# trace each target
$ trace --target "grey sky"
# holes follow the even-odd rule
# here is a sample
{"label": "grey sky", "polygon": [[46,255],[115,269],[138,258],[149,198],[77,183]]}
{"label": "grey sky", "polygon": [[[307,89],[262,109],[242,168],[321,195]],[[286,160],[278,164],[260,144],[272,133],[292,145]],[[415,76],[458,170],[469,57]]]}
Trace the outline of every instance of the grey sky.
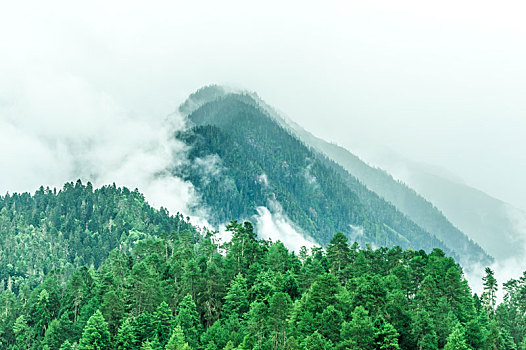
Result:
{"label": "grey sky", "polygon": [[[32,190],[44,180],[60,184],[62,172],[58,168],[68,162],[60,157],[60,143],[53,143],[56,138],[80,134],[83,145],[92,143],[101,134],[108,139],[112,133],[98,132],[100,128],[123,125],[118,121],[133,119],[135,123],[159,122],[194,90],[211,82],[254,90],[269,103],[318,136],[366,153],[372,147],[390,148],[412,159],[441,166],[462,177],[468,183],[526,210],[526,66],[526,39],[525,5],[519,1],[449,1],[431,2],[403,1],[263,1],[256,4],[248,1],[168,1],[118,2],[92,1],[81,5],[73,2],[12,2],[3,6],[0,15],[0,100],[1,191]],[[53,155],[39,146],[53,144]],[[34,168],[32,163],[37,163],[37,174],[27,176]],[[139,135],[132,133],[135,146]]]}

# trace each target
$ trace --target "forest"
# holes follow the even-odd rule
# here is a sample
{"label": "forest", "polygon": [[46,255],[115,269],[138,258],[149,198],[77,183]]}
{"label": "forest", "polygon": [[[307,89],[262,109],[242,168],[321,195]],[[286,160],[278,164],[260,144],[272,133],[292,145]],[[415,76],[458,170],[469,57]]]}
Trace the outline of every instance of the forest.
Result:
{"label": "forest", "polygon": [[[501,285],[490,268],[485,269],[483,295],[472,294],[459,263],[439,249],[425,250],[362,246],[350,241],[343,233],[334,233],[327,246],[291,252],[282,243],[259,239],[251,222],[231,221],[227,227],[232,239],[223,242],[216,232],[198,230],[179,214],[172,216],[164,209],[151,208],[140,193],[113,185],[96,189],[79,181],[67,184],[59,191],[41,188],[34,194],[14,194],[0,197],[0,269],[0,348],[5,349],[80,350],[271,349],[526,349],[526,275]],[[497,290],[503,288],[504,298],[498,302]]]}
{"label": "forest", "polygon": [[[452,225],[437,209],[404,186],[397,186],[380,171],[372,169],[364,177],[370,180],[366,185],[355,177],[360,171],[350,172],[326,154],[317,149],[315,142],[309,142],[290,129],[271,108],[250,94],[242,93],[221,94],[218,87],[210,86],[201,89],[191,96],[192,103],[181,107],[182,111],[188,113],[189,128],[175,135],[188,146],[188,162],[173,170],[174,174],[192,183],[200,195],[201,203],[210,208],[210,221],[217,225],[233,219],[250,219],[256,212],[256,207],[266,207],[271,210],[276,204],[304,232],[322,245],[328,244],[334,232],[342,232],[351,240],[361,244],[372,243],[378,246],[423,249],[428,252],[435,248],[440,248],[465,266],[492,264],[492,258],[481,247]],[[388,191],[374,192],[377,188],[369,184],[376,181],[388,184]]]}

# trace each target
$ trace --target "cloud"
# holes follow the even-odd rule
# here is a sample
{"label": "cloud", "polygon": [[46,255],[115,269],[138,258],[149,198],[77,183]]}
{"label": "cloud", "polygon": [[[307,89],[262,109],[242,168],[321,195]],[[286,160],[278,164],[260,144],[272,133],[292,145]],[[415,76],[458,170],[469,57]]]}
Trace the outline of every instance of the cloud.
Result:
{"label": "cloud", "polygon": [[267,175],[264,173],[258,176],[258,183],[260,183],[263,187],[267,188],[269,185],[269,183]]}
{"label": "cloud", "polygon": [[[499,302],[503,300],[504,292],[502,285],[512,279],[518,279],[523,275],[523,271],[526,270],[526,256],[522,255],[515,255],[511,256],[507,259],[496,260],[490,267],[495,273],[495,277],[499,284],[499,288],[497,295]],[[526,213],[513,207],[508,205],[506,207],[508,216],[517,234],[513,243],[519,246],[524,251],[526,251]],[[474,266],[466,269],[466,277],[473,291],[479,295],[483,292],[482,278],[485,276],[485,266]]]}
{"label": "cloud", "polygon": [[[19,191],[34,191],[41,185],[61,188],[64,182],[79,179],[92,182],[96,187],[115,182],[119,186],[139,189],[150,203],[156,207],[164,206],[172,213],[180,212],[193,217],[195,222],[206,224],[206,212],[194,210],[199,199],[192,184],[172,175],[168,170],[185,162],[187,147],[173,137],[174,133],[185,128],[185,118],[178,114],[142,117],[134,116],[110,95],[92,86],[81,77],[48,67],[7,75],[0,85],[0,160],[3,170],[0,174],[0,193]],[[210,160],[203,160],[199,165],[203,167],[207,164],[210,172]]]}
{"label": "cloud", "polygon": [[311,172],[313,164],[312,161],[313,160],[307,159],[308,164],[304,170],[303,174],[307,182],[315,188],[318,188],[317,179]]}
{"label": "cloud", "polygon": [[273,200],[269,200],[268,208],[262,206],[257,208],[257,214],[254,218],[256,225],[256,231],[261,238],[266,239],[270,239],[273,241],[280,241],[289,249],[298,252],[303,245],[309,249],[318,245],[310,239],[303,235],[293,222],[283,212],[280,203]]}

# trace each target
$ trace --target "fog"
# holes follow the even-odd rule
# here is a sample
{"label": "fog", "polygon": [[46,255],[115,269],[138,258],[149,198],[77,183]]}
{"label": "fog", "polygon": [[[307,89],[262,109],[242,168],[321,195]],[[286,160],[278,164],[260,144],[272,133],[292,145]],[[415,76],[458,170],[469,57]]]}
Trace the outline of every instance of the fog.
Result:
{"label": "fog", "polygon": [[426,162],[463,179],[466,183],[522,209],[526,209],[526,137],[526,44],[526,23],[523,18],[526,5],[519,1],[442,1],[434,3],[404,0],[400,1],[319,1],[261,2],[231,1],[67,2],[12,2],[3,6],[0,15],[0,192],[33,191],[42,184],[59,187],[66,181],[80,177],[101,184],[109,182],[140,188],[155,205],[188,212],[197,199],[191,184],[166,175],[166,166],[185,159],[185,148],[169,137],[171,131],[184,127],[184,121],[173,113],[191,92],[204,85],[216,83],[255,91],[267,102],[316,135],[342,145],[366,158],[369,153],[389,149],[417,162]]}

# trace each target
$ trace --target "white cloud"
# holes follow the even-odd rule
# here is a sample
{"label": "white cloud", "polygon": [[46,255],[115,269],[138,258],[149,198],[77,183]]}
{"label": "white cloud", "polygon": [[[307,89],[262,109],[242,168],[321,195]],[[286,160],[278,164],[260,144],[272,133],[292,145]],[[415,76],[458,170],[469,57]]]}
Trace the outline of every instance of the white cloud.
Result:
{"label": "white cloud", "polygon": [[319,246],[315,242],[303,235],[293,222],[283,212],[280,204],[276,201],[269,201],[270,210],[266,207],[258,207],[257,209],[258,215],[255,215],[256,231],[261,238],[266,239],[270,239],[273,241],[280,241],[289,249],[298,252],[303,245],[309,249],[314,246]]}

